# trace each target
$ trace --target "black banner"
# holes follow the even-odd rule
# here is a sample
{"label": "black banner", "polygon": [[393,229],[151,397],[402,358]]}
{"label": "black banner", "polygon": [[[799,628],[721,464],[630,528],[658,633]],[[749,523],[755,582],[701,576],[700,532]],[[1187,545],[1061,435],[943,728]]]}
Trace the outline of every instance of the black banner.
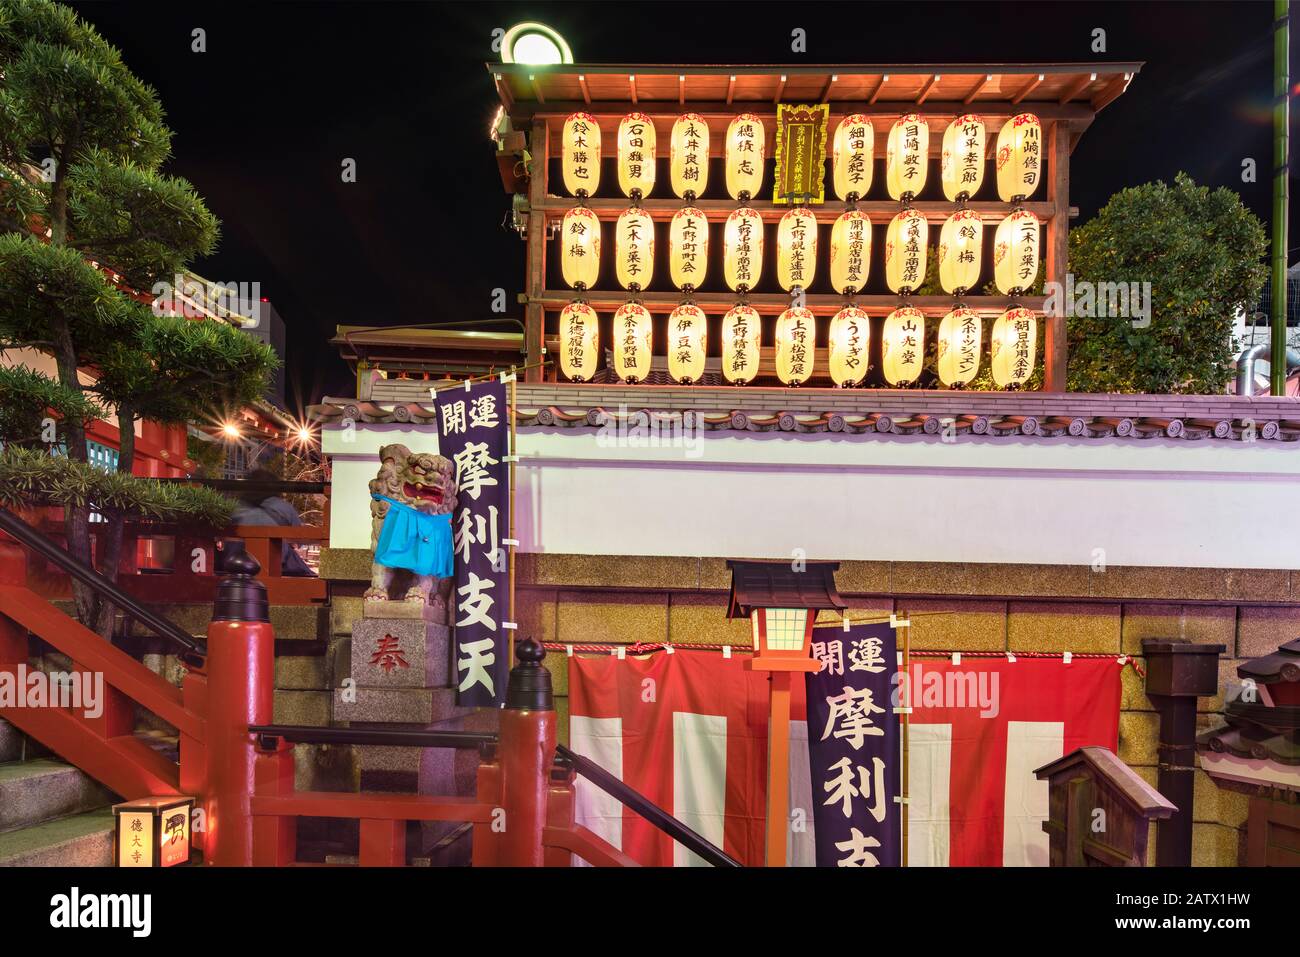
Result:
{"label": "black banner", "polygon": [[455,628],[457,703],[466,707],[497,707],[504,698],[509,658],[508,632],[502,627],[509,609],[507,551],[501,543],[509,531],[509,429],[505,386],[498,378],[461,387],[445,389],[436,393],[440,454],[453,461],[459,497],[452,524],[456,558],[455,587],[450,608]]}

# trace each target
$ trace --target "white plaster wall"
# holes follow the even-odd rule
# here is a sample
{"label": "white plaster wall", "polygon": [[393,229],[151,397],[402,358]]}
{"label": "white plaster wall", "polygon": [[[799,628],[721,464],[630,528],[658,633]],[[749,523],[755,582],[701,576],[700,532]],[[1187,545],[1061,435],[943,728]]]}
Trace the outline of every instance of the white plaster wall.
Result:
{"label": "white plaster wall", "polygon": [[[929,436],[895,437],[703,433],[694,447],[655,448],[612,446],[595,430],[520,430],[516,520],[522,551],[587,554],[788,557],[799,548],[811,559],[1091,564],[1100,556],[1109,565],[1300,568],[1300,449],[1288,443],[1165,440],[999,439],[963,437],[950,444]],[[377,446],[394,440],[433,451],[437,439],[394,438],[362,427],[350,452],[335,456],[332,541],[336,547],[365,547],[370,543],[365,484],[375,471]]]}

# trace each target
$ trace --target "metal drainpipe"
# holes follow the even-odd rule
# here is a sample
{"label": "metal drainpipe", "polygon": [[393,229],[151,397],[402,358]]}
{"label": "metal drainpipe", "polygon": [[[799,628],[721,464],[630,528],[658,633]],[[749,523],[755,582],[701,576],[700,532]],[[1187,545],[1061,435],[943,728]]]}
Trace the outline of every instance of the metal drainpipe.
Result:
{"label": "metal drainpipe", "polygon": [[[1237,359],[1236,394],[1250,396],[1254,394],[1254,367],[1257,360],[1271,349],[1270,342],[1263,342],[1251,346],[1242,351]],[[1285,350],[1287,373],[1300,366],[1300,352],[1288,346]]]}
{"label": "metal drainpipe", "polygon": [[1285,395],[1286,373],[1284,367],[1287,303],[1287,274],[1289,195],[1289,105],[1291,96],[1289,62],[1289,0],[1275,0],[1273,29],[1274,49],[1274,90],[1273,118],[1274,138],[1272,247],[1271,332],[1271,356],[1270,383],[1272,396]]}

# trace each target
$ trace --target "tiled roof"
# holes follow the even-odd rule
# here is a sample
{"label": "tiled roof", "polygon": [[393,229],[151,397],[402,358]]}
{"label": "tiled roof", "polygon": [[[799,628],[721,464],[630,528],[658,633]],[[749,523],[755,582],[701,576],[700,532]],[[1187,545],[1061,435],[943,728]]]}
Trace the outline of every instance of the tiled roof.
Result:
{"label": "tiled roof", "polygon": [[[725,431],[870,434],[881,435],[940,434],[949,419],[957,434],[1010,437],[1140,440],[1159,437],[1192,441],[1300,441],[1300,398],[1205,395],[1200,396],[888,389],[845,389],[522,383],[517,386],[517,424],[522,427],[587,428],[627,420],[629,425],[650,424],[653,419],[694,422],[707,431]],[[435,419],[429,381],[391,380],[376,383],[374,401],[328,397],[309,410],[315,420],[328,423],[348,419],[358,423],[428,423]]]}

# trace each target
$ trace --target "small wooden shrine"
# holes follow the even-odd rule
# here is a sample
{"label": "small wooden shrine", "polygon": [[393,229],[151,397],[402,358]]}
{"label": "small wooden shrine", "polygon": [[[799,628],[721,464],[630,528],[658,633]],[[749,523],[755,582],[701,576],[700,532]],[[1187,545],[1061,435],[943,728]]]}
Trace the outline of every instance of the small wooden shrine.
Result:
{"label": "small wooden shrine", "polygon": [[1123,93],[1142,64],[744,66],[604,65],[489,63],[502,106],[492,128],[506,190],[514,193],[514,224],[528,244],[525,289],[527,380],[657,384],[976,387],[1065,389],[1066,350],[1063,315],[1044,315],[1043,281],[1065,285],[1071,151],[1099,111]]}

